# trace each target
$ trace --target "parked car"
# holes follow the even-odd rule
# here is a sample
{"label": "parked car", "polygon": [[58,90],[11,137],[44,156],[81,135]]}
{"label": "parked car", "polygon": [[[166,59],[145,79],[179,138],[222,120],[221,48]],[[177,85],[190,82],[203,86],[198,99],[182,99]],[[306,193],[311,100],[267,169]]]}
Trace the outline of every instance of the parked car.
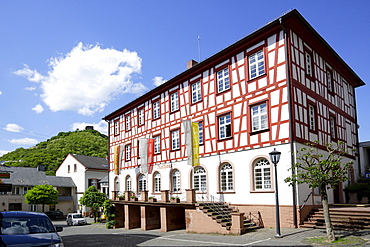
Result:
{"label": "parked car", "polygon": [[86,217],[83,217],[81,213],[69,213],[67,216],[66,221],[68,226],[69,225],[78,225],[87,224],[87,222],[85,218]]}
{"label": "parked car", "polygon": [[64,216],[63,212],[59,211],[49,211],[44,213],[51,219],[63,219],[65,218],[65,214]]}
{"label": "parked car", "polygon": [[62,240],[57,232],[63,231],[63,227],[55,227],[50,220],[46,214],[37,212],[17,211],[5,211],[0,213],[0,246],[5,246],[9,247],[16,246],[63,246]]}

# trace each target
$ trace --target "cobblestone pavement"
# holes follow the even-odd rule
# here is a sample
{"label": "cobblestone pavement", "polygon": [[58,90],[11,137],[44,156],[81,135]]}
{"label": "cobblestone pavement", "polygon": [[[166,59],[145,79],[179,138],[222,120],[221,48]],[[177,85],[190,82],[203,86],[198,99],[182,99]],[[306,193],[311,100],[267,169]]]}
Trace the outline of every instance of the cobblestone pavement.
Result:
{"label": "cobblestone pavement", "polygon": [[[160,230],[156,230],[142,231],[139,229],[126,230],[122,228],[116,229],[106,229],[104,224],[89,224],[85,226],[67,226],[64,221],[57,221],[53,223],[64,227],[64,231],[60,233],[66,247],[101,246],[107,247],[120,246],[311,246],[302,242],[305,238],[317,236],[325,236],[325,231],[317,229],[306,229],[300,228],[296,229],[290,228],[282,228],[281,231],[282,238],[275,238],[275,229],[269,228],[258,229],[239,236],[218,235],[204,234],[196,234],[186,233],[185,230],[179,230],[167,232],[160,232]],[[358,236],[364,239],[370,240],[370,231],[358,231],[354,232],[335,232],[339,236],[347,235]],[[370,246],[370,243],[361,246]]]}

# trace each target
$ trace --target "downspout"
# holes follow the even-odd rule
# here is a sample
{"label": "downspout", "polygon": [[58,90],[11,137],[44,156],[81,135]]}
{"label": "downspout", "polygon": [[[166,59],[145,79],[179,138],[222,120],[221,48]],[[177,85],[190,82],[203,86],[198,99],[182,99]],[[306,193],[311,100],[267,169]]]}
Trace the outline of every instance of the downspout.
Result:
{"label": "downspout", "polygon": [[108,150],[107,156],[108,172],[108,198],[110,198],[110,184],[109,179],[110,181],[109,177],[110,173],[110,121],[105,120],[108,124],[108,140],[107,147],[108,145],[107,152]]}
{"label": "downspout", "polygon": [[[291,158],[291,162],[292,168],[291,166],[292,175],[296,174],[295,173],[295,168],[294,170],[293,165],[295,162],[295,154],[294,145],[293,140],[294,142],[293,129],[293,124],[292,101],[291,94],[292,96],[291,89],[291,80],[290,82],[291,77],[290,66],[291,66],[289,53],[290,49],[290,46],[289,37],[284,26],[283,27],[282,18],[278,18],[283,31],[284,36],[285,50],[286,69],[287,81],[287,89],[289,120],[290,118],[289,124],[290,146]],[[296,185],[294,184],[292,185],[293,203],[293,220],[295,228],[298,228],[297,219],[297,202],[296,204],[297,199],[296,190],[297,192]]]}
{"label": "downspout", "polygon": [[[353,93],[354,101],[355,113],[356,135],[356,151],[358,158],[358,173],[361,177],[361,164],[360,147],[359,137],[358,128],[359,128],[357,115],[357,111],[356,96],[355,87],[353,87]],[[355,155],[356,157],[356,154]]]}

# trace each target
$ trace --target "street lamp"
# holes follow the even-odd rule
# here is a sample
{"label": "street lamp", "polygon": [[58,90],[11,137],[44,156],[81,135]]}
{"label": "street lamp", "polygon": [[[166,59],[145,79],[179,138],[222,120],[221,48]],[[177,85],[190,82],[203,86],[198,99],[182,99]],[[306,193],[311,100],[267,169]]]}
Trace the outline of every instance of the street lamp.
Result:
{"label": "street lamp", "polygon": [[277,173],[277,163],[279,162],[280,158],[281,152],[277,151],[275,147],[273,151],[269,153],[270,157],[271,160],[274,165],[275,181],[275,189],[276,207],[276,233],[275,237],[277,238],[281,238],[282,237],[280,231],[280,225],[279,206],[278,190]]}

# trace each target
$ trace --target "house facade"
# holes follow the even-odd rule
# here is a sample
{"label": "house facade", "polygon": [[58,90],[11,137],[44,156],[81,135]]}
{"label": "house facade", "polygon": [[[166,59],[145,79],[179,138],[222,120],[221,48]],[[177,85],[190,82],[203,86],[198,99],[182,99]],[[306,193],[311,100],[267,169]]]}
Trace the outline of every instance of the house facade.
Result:
{"label": "house facade", "polygon": [[0,167],[0,171],[11,175],[9,179],[3,179],[3,184],[12,184],[12,191],[6,192],[0,192],[0,199],[1,197],[0,208],[1,211],[35,211],[42,212],[42,205],[30,205],[25,202],[24,195],[36,185],[45,184],[53,185],[58,192],[57,204],[53,205],[45,205],[44,211],[54,211],[59,210],[66,214],[73,211],[75,207],[75,200],[74,200],[76,193],[76,186],[71,178],[65,177],[47,176],[42,166],[37,168],[25,167],[14,167],[2,165]]}
{"label": "house facade", "polygon": [[[104,117],[109,126],[109,190],[112,200],[126,191],[133,191],[139,198],[144,191],[160,200],[164,190],[186,202],[186,190],[194,190],[196,202],[206,198],[226,202],[246,214],[252,211],[259,211],[265,226],[275,226],[275,207],[274,168],[268,154],[275,149],[282,153],[277,168],[281,222],[282,227],[297,227],[311,208],[320,204],[320,197],[306,185],[289,186],[283,179],[291,175],[290,167],[296,160],[295,152],[306,144],[318,141],[322,144],[341,141],[350,152],[342,162],[353,160],[356,164],[350,177],[350,182],[359,176],[360,169],[357,163],[357,148],[358,144],[355,89],[365,84],[329,45],[297,11],[294,9],[200,63],[192,62],[187,70],[119,109]],[[183,119],[198,123],[200,166],[189,166],[186,146]],[[147,172],[142,166],[139,143],[139,139],[153,139],[153,171]],[[343,183],[335,190],[329,190],[329,203],[344,203]],[[187,226],[191,224],[190,215],[186,215]]]}
{"label": "house facade", "polygon": [[94,157],[76,154],[68,154],[56,171],[56,176],[70,177],[76,185],[77,189],[75,201],[75,207],[73,212],[81,212],[87,214],[89,211],[89,209],[79,204],[79,200],[87,189],[89,187],[93,185],[99,189],[100,189],[100,185],[99,181],[103,178],[107,176],[108,173],[107,160],[103,158],[98,157]]}

